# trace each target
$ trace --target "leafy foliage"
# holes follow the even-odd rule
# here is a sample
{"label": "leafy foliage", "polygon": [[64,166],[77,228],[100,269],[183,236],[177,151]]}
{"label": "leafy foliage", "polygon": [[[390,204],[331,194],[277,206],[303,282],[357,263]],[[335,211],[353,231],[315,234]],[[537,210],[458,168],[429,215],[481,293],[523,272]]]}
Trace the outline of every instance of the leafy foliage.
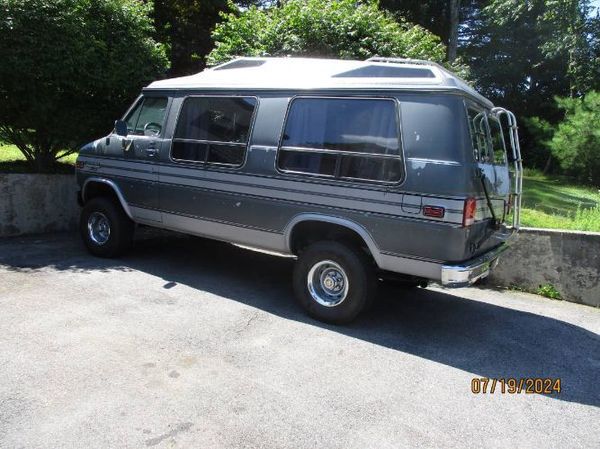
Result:
{"label": "leafy foliage", "polygon": [[531,32],[535,33],[541,38],[537,45],[544,59],[551,60],[557,58],[566,63],[564,75],[569,85],[571,95],[581,94],[593,88],[597,88],[600,81],[597,77],[600,73],[600,56],[598,42],[598,18],[591,15],[590,0],[531,0],[526,2],[514,0],[494,0],[484,9],[489,17],[493,17],[494,22],[501,26],[506,26],[524,18],[528,19],[526,23]]}
{"label": "leafy foliage", "polygon": [[545,172],[543,173],[548,173],[555,169],[555,160],[549,147],[548,142],[552,139],[555,129],[551,123],[539,117],[536,116],[532,117],[522,117],[521,122],[520,137],[524,137],[529,141],[533,143],[530,146],[535,146],[534,150],[527,153],[527,167],[541,169]]}
{"label": "leafy foliage", "polygon": [[538,295],[543,296],[547,298],[559,300],[563,298],[562,297],[560,293],[553,284],[545,284],[543,285],[539,285],[537,292]]}
{"label": "leafy foliage", "polygon": [[107,130],[111,123],[138,92],[141,86],[163,73],[166,66],[164,51],[151,37],[154,31],[149,17],[150,7],[136,0],[0,0],[0,120],[0,140],[15,144],[37,171],[51,171],[55,160],[75,151],[78,145]]}
{"label": "leafy foliage", "polygon": [[[538,117],[552,124],[558,123],[563,117],[563,112],[557,107],[554,96],[579,96],[591,89],[600,89],[600,50],[598,29],[600,18],[591,15],[589,0],[493,0],[489,2],[471,0],[471,4],[480,4],[476,7],[470,8],[462,26],[461,45],[461,55],[470,68],[478,89],[495,103],[502,105],[514,111],[522,122],[525,117]],[[522,132],[524,161],[531,166],[549,168],[552,161],[542,139],[545,132],[531,123],[527,123]]]}
{"label": "leafy foliage", "polygon": [[575,177],[581,181],[600,186],[600,92],[593,91],[581,98],[557,98],[558,105],[565,111],[565,120],[559,124],[549,145],[553,153],[560,163],[565,172]]}
{"label": "leafy foliage", "polygon": [[223,22],[217,25],[213,34],[215,47],[207,58],[208,65],[212,65],[229,60],[236,56],[300,56],[337,57],[345,59],[363,59],[373,56],[395,56],[430,59],[441,62],[445,59],[445,48],[438,37],[419,26],[410,24],[402,19],[396,19],[388,12],[380,10],[376,2],[358,2],[354,0],[290,0],[276,7],[261,9],[254,6],[245,11],[225,14]]}
{"label": "leafy foliage", "polygon": [[210,35],[215,26],[221,19],[221,13],[232,11],[226,0],[154,0],[154,17],[158,39],[167,45],[167,53],[170,63],[169,75],[174,76],[180,76],[201,71],[205,64],[205,57],[213,47],[213,41]]}

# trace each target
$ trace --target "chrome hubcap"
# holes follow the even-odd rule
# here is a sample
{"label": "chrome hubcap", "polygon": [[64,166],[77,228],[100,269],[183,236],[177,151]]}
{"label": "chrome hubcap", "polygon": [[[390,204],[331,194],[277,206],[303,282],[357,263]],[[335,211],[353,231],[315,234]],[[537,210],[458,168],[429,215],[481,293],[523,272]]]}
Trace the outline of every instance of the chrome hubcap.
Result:
{"label": "chrome hubcap", "polygon": [[91,240],[95,243],[99,245],[103,245],[109,240],[110,234],[110,223],[107,217],[103,213],[95,211],[89,216],[87,225],[88,229],[88,233]]}
{"label": "chrome hubcap", "polygon": [[342,267],[337,263],[330,260],[325,260],[317,263],[312,267],[307,276],[307,283],[308,289],[313,299],[318,303],[326,307],[333,307],[342,303],[345,299],[347,295],[349,287],[348,277]]}

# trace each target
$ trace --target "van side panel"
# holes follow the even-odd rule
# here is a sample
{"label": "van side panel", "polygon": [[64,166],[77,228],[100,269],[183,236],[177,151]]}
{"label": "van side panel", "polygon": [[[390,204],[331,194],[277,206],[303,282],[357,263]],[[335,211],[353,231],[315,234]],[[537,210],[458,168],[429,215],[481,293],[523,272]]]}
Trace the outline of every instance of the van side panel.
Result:
{"label": "van side panel", "polygon": [[[473,164],[470,159],[469,136],[461,97],[453,94],[409,93],[377,93],[387,98],[394,96],[400,103],[401,128],[406,176],[398,185],[384,185],[367,182],[327,179],[301,174],[282,173],[276,169],[277,153],[285,116],[292,93],[278,93],[235,92],[234,95],[251,95],[259,97],[258,106],[247,151],[245,164],[239,168],[173,161],[169,156],[169,145],[164,146],[157,163],[159,193],[159,212],[162,217],[161,227],[192,233],[282,252],[289,252],[285,234],[290,223],[301,214],[317,214],[347,220],[363,228],[372,238],[380,254],[386,258],[386,268],[392,268],[397,260],[414,260],[418,269],[406,268],[403,272],[437,278],[440,271],[435,264],[467,260],[475,254],[481,230],[478,225],[468,228],[462,227],[462,210],[465,198],[474,195]],[[99,168],[92,172],[84,170],[77,174],[81,185],[88,176],[104,176],[122,187],[127,202],[135,194],[130,190],[143,181],[144,167],[119,155],[89,152],[82,155],[82,161],[99,162]],[[173,99],[168,122],[165,127],[165,139],[171,139],[184,93],[172,92]],[[444,217],[424,217],[423,206],[444,206]],[[139,215],[142,211],[138,204],[131,204]],[[148,224],[156,224],[142,219],[136,221]],[[226,92],[210,93],[232,95]]]}

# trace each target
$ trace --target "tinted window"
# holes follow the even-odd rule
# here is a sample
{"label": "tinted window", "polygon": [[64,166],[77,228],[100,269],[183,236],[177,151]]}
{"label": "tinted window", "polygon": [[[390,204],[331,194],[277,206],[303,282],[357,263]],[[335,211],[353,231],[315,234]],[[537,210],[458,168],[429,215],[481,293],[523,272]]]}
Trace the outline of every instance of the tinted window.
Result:
{"label": "tinted window", "polygon": [[502,128],[500,123],[497,119],[493,117],[489,117],[488,119],[491,137],[491,141],[493,156],[493,162],[498,165],[502,165],[506,163],[506,149],[503,134]]}
{"label": "tinted window", "polygon": [[468,113],[469,125],[475,160],[483,162],[488,162],[490,161],[488,146],[489,142],[487,118],[485,112],[476,110],[472,108],[468,108]]}
{"label": "tinted window", "polygon": [[298,98],[292,102],[287,118],[278,159],[278,167],[285,171],[299,172],[332,177],[394,182],[399,181],[401,177],[400,146],[396,105],[395,101],[384,99]]}
{"label": "tinted window", "polygon": [[127,124],[129,134],[144,135],[145,128],[154,131],[152,135],[161,134],[163,124],[168,100],[164,97],[147,97],[139,101],[136,106],[128,115],[125,120]]}
{"label": "tinted window", "polygon": [[184,101],[175,132],[172,148],[172,159],[233,165],[239,165],[243,163],[246,146],[248,142],[253,115],[257,99],[249,97],[191,97]]}
{"label": "tinted window", "polygon": [[295,99],[290,108],[283,138],[282,147],[304,147],[311,148],[369,153],[390,154],[399,154],[399,143],[395,102],[388,100],[339,99],[311,99]]}
{"label": "tinted window", "polygon": [[492,163],[498,165],[504,165],[506,162],[506,150],[502,127],[498,119],[484,111],[468,107],[468,120],[474,155],[475,160],[485,163]]}
{"label": "tinted window", "polygon": [[175,133],[175,138],[180,138],[209,141],[247,143],[251,122],[256,100],[252,98],[203,97],[187,98],[184,102]]}
{"label": "tinted window", "polygon": [[453,161],[461,160],[461,137],[460,120],[464,115],[464,103],[460,97],[425,94],[423,95],[405,95],[400,98],[400,103],[403,133],[403,142],[405,153],[405,157]]}

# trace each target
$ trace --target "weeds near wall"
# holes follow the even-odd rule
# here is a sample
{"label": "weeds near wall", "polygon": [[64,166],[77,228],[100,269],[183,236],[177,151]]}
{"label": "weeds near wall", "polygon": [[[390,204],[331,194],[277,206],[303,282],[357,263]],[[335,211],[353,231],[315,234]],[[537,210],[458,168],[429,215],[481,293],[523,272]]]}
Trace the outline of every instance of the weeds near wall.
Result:
{"label": "weeds near wall", "polygon": [[562,297],[559,291],[551,284],[545,284],[539,286],[536,292],[538,295],[546,297],[552,299],[560,300],[563,298]]}

